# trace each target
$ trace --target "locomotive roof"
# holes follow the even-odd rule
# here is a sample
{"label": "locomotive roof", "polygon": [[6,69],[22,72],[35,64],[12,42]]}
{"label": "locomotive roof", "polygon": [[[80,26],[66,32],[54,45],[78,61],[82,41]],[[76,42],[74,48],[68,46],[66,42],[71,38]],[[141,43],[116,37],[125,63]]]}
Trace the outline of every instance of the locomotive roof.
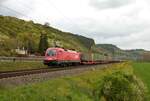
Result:
{"label": "locomotive roof", "polygon": [[62,48],[54,47],[52,48],[48,48],[48,50],[54,49],[55,50],[65,50]]}
{"label": "locomotive roof", "polygon": [[58,50],[71,52],[75,52],[78,53],[76,51],[67,49],[56,47],[52,47],[54,48],[49,48],[46,50],[53,50],[51,49],[56,50]]}

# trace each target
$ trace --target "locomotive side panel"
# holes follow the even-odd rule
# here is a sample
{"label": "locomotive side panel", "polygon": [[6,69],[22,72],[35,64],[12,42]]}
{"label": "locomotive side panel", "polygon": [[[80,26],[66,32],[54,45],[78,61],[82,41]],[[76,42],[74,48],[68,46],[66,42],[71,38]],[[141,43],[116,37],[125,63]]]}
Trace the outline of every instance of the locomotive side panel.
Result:
{"label": "locomotive side panel", "polygon": [[80,53],[79,53],[75,51],[67,50],[65,50],[61,48],[51,48],[47,49],[47,50],[45,54],[44,64],[49,65],[54,65],[52,64],[56,65],[67,64],[76,63],[80,63],[81,61],[80,57]]}

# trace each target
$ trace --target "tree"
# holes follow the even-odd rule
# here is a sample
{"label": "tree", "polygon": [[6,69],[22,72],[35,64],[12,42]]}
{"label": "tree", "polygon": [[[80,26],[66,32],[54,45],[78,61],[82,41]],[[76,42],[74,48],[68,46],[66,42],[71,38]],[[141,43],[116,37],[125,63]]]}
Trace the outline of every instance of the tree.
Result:
{"label": "tree", "polygon": [[25,32],[26,33],[19,33],[19,35],[17,37],[18,43],[17,43],[19,48],[23,48],[24,46],[25,50],[27,50],[27,53],[30,54],[35,52],[35,47],[34,49],[35,45],[33,33],[29,33]]}
{"label": "tree", "polygon": [[44,25],[45,27],[49,27],[50,25],[50,23],[49,22],[45,22]]}
{"label": "tree", "polygon": [[32,40],[28,40],[27,50],[29,54],[30,54],[34,53],[34,49],[35,50],[33,46],[34,46],[33,43],[33,41]]}
{"label": "tree", "polygon": [[45,52],[48,47],[48,39],[47,34],[43,33],[41,33],[39,45],[39,53],[42,55],[44,55]]}

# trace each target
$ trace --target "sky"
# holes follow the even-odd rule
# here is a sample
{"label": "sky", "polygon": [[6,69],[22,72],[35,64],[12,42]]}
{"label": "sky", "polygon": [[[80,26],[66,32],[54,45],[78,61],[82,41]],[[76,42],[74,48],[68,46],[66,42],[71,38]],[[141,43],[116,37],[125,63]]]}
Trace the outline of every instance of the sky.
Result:
{"label": "sky", "polygon": [[75,34],[82,35],[91,38],[93,38],[97,44],[105,43],[114,44],[123,49],[138,49],[140,48],[150,50],[150,0],[0,0],[0,14],[2,15],[13,16],[23,19],[28,20],[32,20],[35,22],[43,24],[46,22],[50,22],[50,25],[63,31],[71,32]]}

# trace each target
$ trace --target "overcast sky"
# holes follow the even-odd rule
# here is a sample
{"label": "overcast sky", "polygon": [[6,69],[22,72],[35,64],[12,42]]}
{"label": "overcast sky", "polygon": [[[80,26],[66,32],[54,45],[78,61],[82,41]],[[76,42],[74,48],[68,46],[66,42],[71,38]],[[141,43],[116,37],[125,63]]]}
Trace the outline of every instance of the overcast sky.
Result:
{"label": "overcast sky", "polygon": [[51,26],[55,27],[64,31],[70,32],[92,38],[94,39],[96,43],[109,43],[114,44],[120,47],[121,48],[126,49],[141,48],[150,50],[150,0],[0,0],[0,14],[5,15],[16,16],[16,17],[28,20],[31,19],[36,22],[40,23],[49,22]]}

